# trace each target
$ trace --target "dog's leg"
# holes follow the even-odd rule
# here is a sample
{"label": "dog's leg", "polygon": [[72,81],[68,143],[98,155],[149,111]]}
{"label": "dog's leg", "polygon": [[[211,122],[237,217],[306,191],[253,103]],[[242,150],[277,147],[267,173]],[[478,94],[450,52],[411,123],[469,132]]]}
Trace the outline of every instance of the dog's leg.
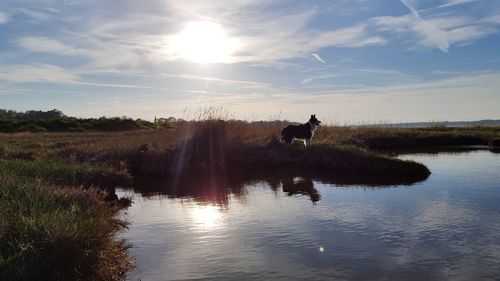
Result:
{"label": "dog's leg", "polygon": [[306,140],[307,146],[310,146],[312,141],[312,139],[308,139]]}
{"label": "dog's leg", "polygon": [[303,141],[305,147],[307,147],[307,144],[308,142],[305,138]]}

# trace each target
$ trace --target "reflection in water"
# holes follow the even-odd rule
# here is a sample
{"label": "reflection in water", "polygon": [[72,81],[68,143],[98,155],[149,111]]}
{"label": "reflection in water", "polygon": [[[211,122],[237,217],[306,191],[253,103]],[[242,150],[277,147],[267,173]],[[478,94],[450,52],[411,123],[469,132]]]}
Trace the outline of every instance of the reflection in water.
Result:
{"label": "reflection in water", "polygon": [[314,188],[314,184],[311,178],[306,178],[296,177],[294,178],[290,177],[282,179],[282,187],[284,192],[285,192],[290,196],[296,194],[300,194],[309,196],[312,202],[317,202],[320,198],[318,191]]}
{"label": "reflection in water", "polygon": [[206,230],[208,229],[212,229],[220,225],[222,216],[220,209],[218,207],[210,205],[199,205],[192,208],[191,212],[195,225],[201,228]]}
{"label": "reflection in water", "polygon": [[275,192],[281,188],[288,196],[299,195],[308,196],[313,203],[320,200],[321,196],[314,184],[359,185],[375,188],[392,187],[404,184],[413,184],[413,181],[398,177],[394,175],[377,176],[373,175],[337,174],[326,175],[321,173],[317,173],[288,170],[260,170],[256,169],[252,171],[233,170],[222,174],[192,174],[184,177],[174,183],[169,178],[136,178],[134,185],[134,192],[142,194],[144,196],[161,195],[165,195],[170,198],[191,198],[201,203],[212,204],[223,206],[227,205],[230,197],[243,198],[248,194],[247,188],[251,187],[257,183],[265,183]]}
{"label": "reflection in water", "polygon": [[[484,150],[464,153],[420,154],[402,157],[424,163],[431,169],[432,175],[426,180],[408,188],[387,179],[364,179],[335,175],[326,176],[278,171],[271,173],[243,172],[239,174],[228,174],[220,179],[196,177],[176,187],[163,183],[136,185],[134,192],[134,203],[127,211],[127,218],[131,223],[125,237],[132,243],[131,254],[136,257],[137,268],[128,275],[129,281],[190,280],[500,280],[500,161],[500,155]],[[313,201],[320,198],[315,204],[288,194],[305,195]],[[382,188],[394,186],[403,188]]]}

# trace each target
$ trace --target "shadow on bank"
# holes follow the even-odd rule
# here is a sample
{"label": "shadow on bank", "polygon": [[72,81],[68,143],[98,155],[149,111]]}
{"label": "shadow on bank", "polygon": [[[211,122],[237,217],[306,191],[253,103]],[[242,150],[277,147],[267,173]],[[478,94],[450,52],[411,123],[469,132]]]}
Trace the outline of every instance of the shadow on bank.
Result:
{"label": "shadow on bank", "polygon": [[228,125],[225,121],[207,120],[186,128],[186,137],[177,148],[161,151],[144,144],[129,162],[130,170],[136,181],[134,188],[140,193],[149,194],[165,194],[172,197],[191,197],[201,201],[226,204],[230,194],[241,197],[246,193],[245,187],[252,183],[265,182],[274,190],[281,189],[290,195],[301,194],[309,196],[314,203],[321,198],[314,186],[314,182],[345,185],[362,185],[378,187],[411,184],[424,180],[431,174],[426,166],[416,162],[402,160],[367,151],[353,146],[314,145],[309,147],[283,145],[275,137],[263,145],[251,144],[243,140],[227,137]]}

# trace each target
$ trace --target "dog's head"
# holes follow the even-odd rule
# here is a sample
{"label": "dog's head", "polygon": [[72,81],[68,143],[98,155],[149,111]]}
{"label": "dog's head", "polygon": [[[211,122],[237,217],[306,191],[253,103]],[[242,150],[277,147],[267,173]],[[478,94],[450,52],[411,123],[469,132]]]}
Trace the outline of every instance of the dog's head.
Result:
{"label": "dog's head", "polygon": [[318,125],[320,125],[321,121],[320,121],[316,118],[315,114],[312,114],[310,118],[309,122],[311,122],[311,124]]}

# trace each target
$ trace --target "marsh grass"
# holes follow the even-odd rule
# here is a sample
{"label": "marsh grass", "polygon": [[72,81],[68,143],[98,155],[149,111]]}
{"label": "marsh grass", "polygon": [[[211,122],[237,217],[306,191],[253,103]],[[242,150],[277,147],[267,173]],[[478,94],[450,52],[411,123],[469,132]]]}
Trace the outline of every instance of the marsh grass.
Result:
{"label": "marsh grass", "polygon": [[[141,176],[169,176],[175,179],[184,175],[201,174],[223,174],[232,169],[250,169],[258,167],[263,167],[271,169],[283,168],[331,173],[342,172],[372,174],[396,174],[414,179],[424,179],[431,173],[424,165],[409,161],[405,161],[384,156],[350,145],[337,145],[319,144],[304,148],[300,146],[288,146],[281,143],[274,134],[269,134],[266,139],[261,136],[257,141],[248,136],[256,133],[248,123],[228,122],[220,120],[208,120],[191,125],[189,135],[176,148],[164,150],[139,151],[131,162],[132,173]],[[276,128],[270,127],[267,132],[275,132]]]}
{"label": "marsh grass", "polygon": [[[132,262],[126,253],[126,244],[115,236],[125,224],[115,218],[117,206],[105,202],[116,185],[128,184],[130,171],[137,176],[167,178],[164,182],[181,184],[183,178],[198,178],[209,185],[195,185],[207,189],[201,193],[197,190],[184,190],[189,194],[207,198],[212,194],[217,194],[217,177],[223,175],[222,182],[225,187],[224,176],[239,178],[257,170],[275,173],[282,168],[289,173],[307,173],[306,178],[320,179],[325,182],[351,182],[352,176],[344,178],[347,174],[360,178],[369,178],[384,184],[412,183],[426,178],[429,172],[426,167],[418,163],[395,159],[373,152],[384,149],[433,147],[445,145],[487,144],[489,140],[500,137],[500,127],[476,127],[456,128],[440,127],[412,129],[336,126],[321,126],[317,130],[311,147],[305,148],[299,145],[287,146],[280,144],[277,137],[288,122],[280,121],[251,123],[232,119],[228,112],[209,108],[192,115],[193,121],[178,123],[175,127],[122,132],[22,133],[0,134],[0,280],[121,280]],[[299,184],[287,184],[286,193],[308,193],[313,201],[319,199],[306,181]],[[289,175],[284,174],[280,180],[287,183]],[[226,192],[219,196],[224,201]]]}
{"label": "marsh grass", "polygon": [[[119,170],[126,170],[125,162],[134,156],[138,148],[145,144],[150,144],[155,150],[164,151],[176,148],[181,143],[192,137],[195,132],[209,122],[213,122],[218,119],[213,119],[205,122],[204,120],[185,122],[174,128],[125,132],[87,133],[26,133],[0,134],[0,158],[7,159],[35,160],[44,159],[63,161],[70,163],[87,163],[105,165],[110,169]],[[368,127],[334,126],[320,126],[316,132],[312,144],[331,145],[350,145],[373,151],[411,148],[415,149],[442,146],[473,145],[487,145],[492,138],[500,138],[500,127],[465,127],[455,128],[441,127],[419,128],[390,128]],[[265,145],[272,139],[278,137],[281,130],[288,122],[281,121],[249,123],[245,121],[227,120],[225,121],[227,142],[242,145]]]}
{"label": "marsh grass", "polygon": [[65,186],[99,187],[113,194],[115,186],[125,186],[129,184],[130,180],[127,174],[108,171],[105,166],[93,165],[86,163],[76,165],[72,165],[62,162],[45,160],[29,161],[0,159],[0,174],[7,175],[23,180],[28,180],[39,179],[54,185]]}
{"label": "marsh grass", "polygon": [[106,171],[105,167],[86,164],[71,165],[67,163],[42,159],[31,161],[16,159],[0,159],[0,280],[122,280],[132,261],[127,254],[127,244],[115,236],[127,225],[123,221],[116,219],[116,212],[126,200],[116,201],[114,190],[115,185],[126,178]]}
{"label": "marsh grass", "polygon": [[116,238],[117,233],[127,226],[124,222],[115,218],[115,214],[118,208],[105,203],[103,199],[104,194],[96,189],[83,189],[76,187],[62,189],[47,183],[1,174],[0,182],[0,280],[121,280],[132,264],[131,258],[127,256],[127,245],[125,241]]}

